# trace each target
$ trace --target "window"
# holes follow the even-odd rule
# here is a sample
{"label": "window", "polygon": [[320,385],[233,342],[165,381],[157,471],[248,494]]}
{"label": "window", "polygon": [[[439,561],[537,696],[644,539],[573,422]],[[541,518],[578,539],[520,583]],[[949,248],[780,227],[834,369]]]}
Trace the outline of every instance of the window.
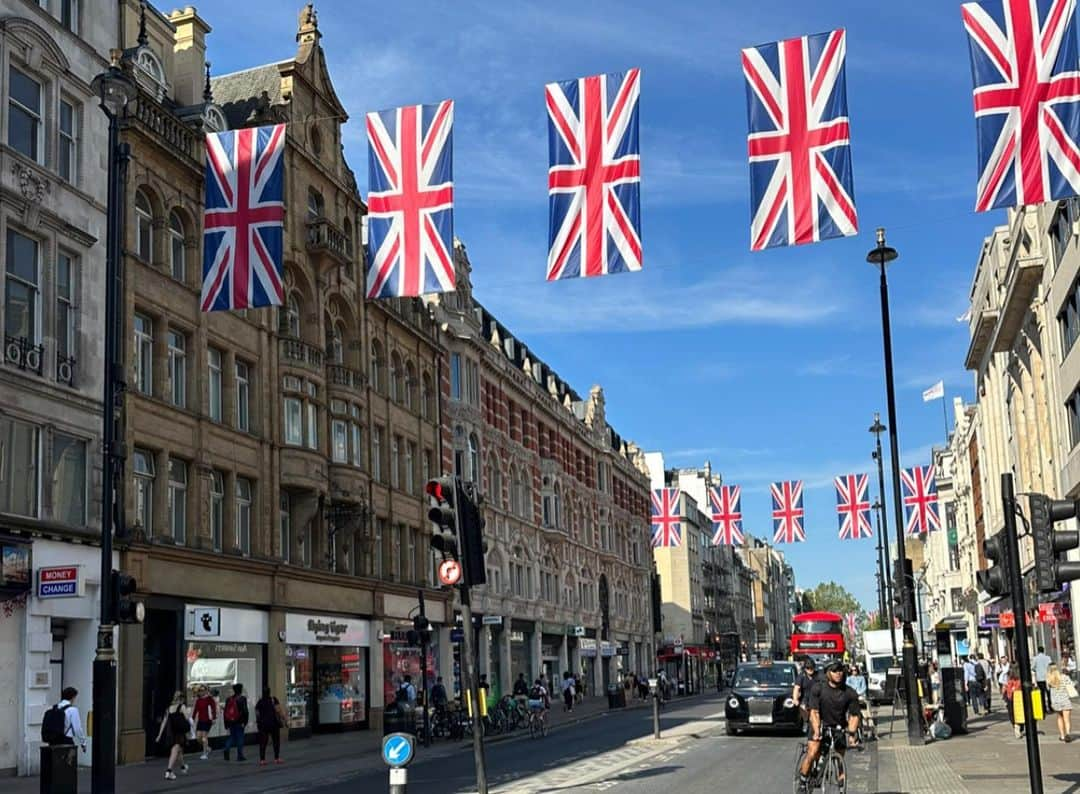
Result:
{"label": "window", "polygon": [[151,319],[141,314],[134,314],[134,328],[135,386],[136,390],[146,395],[152,395],[153,391],[153,324]]}
{"label": "window", "polygon": [[468,444],[469,464],[468,479],[477,484],[480,480],[480,463],[479,442],[475,433],[469,435]]}
{"label": "window", "polygon": [[395,488],[399,487],[400,483],[400,474],[399,470],[400,458],[400,447],[401,441],[400,437],[395,435],[391,440],[390,457],[390,472],[391,486]]}
{"label": "window", "polygon": [[7,235],[5,297],[5,332],[7,336],[24,340],[35,345],[38,337],[39,278],[38,257],[38,242],[9,228]]}
{"label": "window", "polygon": [[174,210],[170,213],[169,224],[170,266],[172,278],[184,283],[186,279],[186,272],[185,231],[183,222],[178,214]]}
{"label": "window", "polygon": [[281,323],[280,332],[288,336],[295,338],[300,338],[301,322],[301,312],[299,300],[295,293],[289,293],[286,302],[284,313],[283,322]]}
{"label": "window", "polygon": [[417,384],[416,381],[416,372],[415,367],[410,360],[405,366],[404,403],[406,408],[410,410],[414,409],[415,401],[414,395]]}
{"label": "window", "polygon": [[416,493],[415,470],[416,444],[411,441],[406,442],[404,467],[405,475],[405,490],[409,493]]}
{"label": "window", "polygon": [[434,393],[430,375],[424,371],[421,381],[421,409],[423,418],[429,420],[434,420],[435,416],[435,406]]}
{"label": "window", "polygon": [[308,216],[309,220],[315,220],[324,216],[324,200],[322,194],[314,188],[309,188],[308,193]]}
{"label": "window", "polygon": [[336,463],[348,463],[349,459],[348,441],[349,441],[348,423],[345,420],[336,418],[332,420],[332,460]]}
{"label": "window", "polygon": [[74,261],[72,256],[62,251],[57,254],[56,279],[56,311],[54,332],[57,348],[57,357],[66,359],[75,356],[75,327],[73,301],[74,289]]}
{"label": "window", "polygon": [[155,476],[154,454],[145,450],[134,449],[134,470],[136,523],[142,526],[143,532],[147,538],[151,538],[153,534],[153,488]]}
{"label": "window", "polygon": [[136,255],[142,260],[149,263],[152,259],[153,237],[152,225],[153,221],[153,214],[151,204],[144,190],[137,190],[135,197],[136,235]]}
{"label": "window", "polygon": [[59,4],[60,20],[63,26],[76,35],[79,31],[78,22],[78,0],[60,0]]}
{"label": "window", "polygon": [[478,364],[474,361],[466,359],[466,374],[467,396],[468,402],[472,405],[479,406],[480,402],[480,385],[479,368]]}
{"label": "window", "polygon": [[405,538],[405,559],[406,565],[405,576],[407,581],[415,582],[417,578],[416,565],[416,533],[414,529],[410,527],[402,527]]}
{"label": "window", "polygon": [[33,517],[38,517],[39,430],[36,426],[0,415],[0,512]]}
{"label": "window", "polygon": [[288,492],[282,491],[279,498],[279,532],[280,554],[283,561],[289,562],[291,555],[291,498]]}
{"label": "window", "polygon": [[183,461],[171,457],[169,461],[168,484],[168,505],[171,535],[175,543],[182,545],[186,543],[187,469],[187,464]]}
{"label": "window", "polygon": [[186,407],[186,338],[181,332],[169,330],[168,335],[168,360],[171,391],[171,403],[180,408]]}
{"label": "window", "polygon": [[960,612],[964,611],[963,588],[958,587],[950,588],[950,594],[951,608],[953,612]]}
{"label": "window", "polygon": [[236,501],[236,540],[237,548],[245,555],[250,555],[251,528],[252,484],[249,479],[237,476],[235,493]]}
{"label": "window", "polygon": [[208,415],[212,421],[220,422],[222,418],[222,354],[218,349],[208,348]]}
{"label": "window", "polygon": [[66,99],[61,99],[59,105],[58,132],[59,137],[58,148],[57,170],[60,177],[68,182],[75,183],[77,176],[77,136],[78,114],[76,105]]}
{"label": "window", "polygon": [[329,324],[327,330],[327,353],[328,363],[341,365],[344,361],[342,332],[340,327],[336,324]]}
{"label": "window", "polygon": [[450,369],[451,389],[451,399],[457,401],[461,401],[461,357],[459,353],[451,353]]}
{"label": "window", "polygon": [[1072,285],[1068,298],[1058,317],[1059,326],[1061,330],[1063,355],[1067,354],[1080,335],[1080,280]]}
{"label": "window", "polygon": [[210,513],[210,527],[212,548],[216,551],[222,550],[222,543],[224,527],[224,502],[225,498],[224,477],[220,471],[214,470],[211,474],[210,492],[211,496]]}
{"label": "window", "polygon": [[1071,394],[1066,403],[1066,407],[1069,421],[1070,439],[1070,449],[1080,444],[1080,388]]}
{"label": "window", "polygon": [[86,442],[55,431],[52,437],[52,510],[53,518],[62,523],[74,526],[81,526],[86,524],[86,499],[87,493],[86,470]]}
{"label": "window", "polygon": [[248,432],[250,421],[249,413],[249,390],[250,386],[249,375],[249,365],[238,360],[235,364],[236,398],[236,426],[238,430]]}
{"label": "window", "polygon": [[562,503],[560,486],[556,482],[554,489],[554,506],[553,525],[557,528],[562,528],[563,523],[562,518]]}
{"label": "window", "polygon": [[1072,236],[1072,220],[1070,210],[1071,202],[1067,201],[1061,203],[1051,222],[1049,232],[1053,246],[1055,267],[1059,267],[1066,252],[1068,244]]}
{"label": "window", "polygon": [[[306,403],[307,418],[307,447],[314,450],[319,449],[318,430],[318,405],[314,402],[310,401]],[[310,398],[315,398],[316,394],[316,385],[308,382],[308,390]]]}
{"label": "window", "polygon": [[38,163],[42,163],[44,152],[42,105],[42,85],[12,64],[9,69],[8,134],[7,141],[9,146]]}
{"label": "window", "polygon": [[382,459],[383,431],[383,427],[375,426],[372,439],[372,476],[375,481],[382,482]]}
{"label": "window", "polygon": [[422,468],[422,481],[425,483],[433,477],[433,453],[431,449],[425,449],[423,453]]}
{"label": "window", "polygon": [[350,405],[350,414],[353,420],[350,424],[350,430],[352,450],[352,462],[355,467],[362,468],[364,462],[362,438],[362,427],[360,423],[360,408],[356,405]]}
{"label": "window", "polygon": [[389,395],[392,401],[399,403],[403,401],[404,397],[402,364],[401,359],[398,353],[395,351],[391,353],[390,362]]}
{"label": "window", "polygon": [[302,421],[303,405],[301,399],[294,397],[287,397],[283,399],[284,413],[284,443],[288,445],[299,446],[303,445],[303,426]]}

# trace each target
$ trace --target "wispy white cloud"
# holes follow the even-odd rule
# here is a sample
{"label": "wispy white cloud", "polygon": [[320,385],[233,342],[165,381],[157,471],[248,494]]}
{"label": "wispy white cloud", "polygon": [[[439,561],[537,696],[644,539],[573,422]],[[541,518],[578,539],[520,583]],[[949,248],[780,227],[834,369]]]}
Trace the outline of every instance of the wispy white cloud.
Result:
{"label": "wispy white cloud", "polygon": [[676,465],[711,457],[715,457],[724,460],[757,458],[774,455],[776,450],[768,448],[747,448],[723,446],[706,447],[679,449],[665,452],[665,458]]}
{"label": "wispy white cloud", "polygon": [[862,374],[866,372],[865,364],[855,365],[850,354],[840,354],[834,356],[808,361],[798,367],[796,371],[797,375],[819,377],[830,376],[839,374],[850,375]]}

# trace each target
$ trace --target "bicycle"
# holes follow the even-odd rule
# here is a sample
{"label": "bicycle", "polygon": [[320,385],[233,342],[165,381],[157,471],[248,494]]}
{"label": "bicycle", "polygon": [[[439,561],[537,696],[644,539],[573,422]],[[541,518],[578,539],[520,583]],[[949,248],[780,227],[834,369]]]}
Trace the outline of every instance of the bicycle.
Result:
{"label": "bicycle", "polygon": [[[822,728],[822,750],[807,777],[807,794],[811,794],[819,789],[826,794],[846,794],[846,769],[843,755],[839,750],[847,747],[847,732],[842,726]],[[808,746],[805,742],[800,742],[797,748],[793,780],[793,794],[800,794],[800,771]]]}
{"label": "bicycle", "polygon": [[529,711],[528,722],[530,733],[530,738],[546,737],[548,730],[546,717],[547,711],[542,700],[528,700]]}

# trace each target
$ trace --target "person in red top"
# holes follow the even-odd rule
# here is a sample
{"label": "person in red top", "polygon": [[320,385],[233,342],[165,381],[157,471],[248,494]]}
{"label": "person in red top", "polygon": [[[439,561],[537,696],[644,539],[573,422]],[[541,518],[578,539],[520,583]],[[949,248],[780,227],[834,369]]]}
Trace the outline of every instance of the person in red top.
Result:
{"label": "person in red top", "polygon": [[218,711],[216,698],[211,695],[206,686],[199,686],[196,692],[197,697],[193,709],[193,717],[196,723],[196,737],[201,742],[203,750],[200,760],[208,760],[210,751],[208,735],[216,720]]}

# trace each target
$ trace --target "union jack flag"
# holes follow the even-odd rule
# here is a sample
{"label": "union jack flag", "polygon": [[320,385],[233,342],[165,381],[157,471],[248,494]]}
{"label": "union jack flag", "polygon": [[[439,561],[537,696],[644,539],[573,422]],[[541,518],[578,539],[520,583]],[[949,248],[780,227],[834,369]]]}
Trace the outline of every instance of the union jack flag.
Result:
{"label": "union jack flag", "polygon": [[739,545],[743,544],[741,504],[741,486],[728,486],[710,487],[709,494],[714,534],[712,540],[712,545]]}
{"label": "union jack flag", "polygon": [[824,239],[858,234],[858,221],[855,209],[845,74],[846,32],[842,29],[743,49],[742,62],[747,84],[751,202],[751,250],[816,242]]}
{"label": "union jack flag", "polygon": [[681,523],[680,490],[676,488],[663,488],[652,491],[651,501],[652,547],[676,547],[681,545]]}
{"label": "union jack flag", "polygon": [[640,206],[640,156],[638,126],[640,70],[635,67],[624,73],[612,73],[548,84],[545,89],[549,126],[549,246],[547,281],[641,270],[642,262]]}
{"label": "union jack flag", "polygon": [[455,273],[453,259],[453,191],[452,156],[453,100],[446,100],[435,105],[418,105],[368,113],[369,170],[368,227],[370,266],[367,277],[367,298],[414,297],[424,294],[446,292],[455,290]]}
{"label": "union jack flag", "polygon": [[976,211],[1039,203],[1080,194],[1080,77],[1076,31],[1076,0],[984,0],[962,4],[962,15],[969,38],[973,80],[979,166]]}
{"label": "union jack flag", "polygon": [[849,612],[850,613],[845,613],[844,617],[845,625],[848,630],[850,636],[854,639],[857,629],[857,614]]}
{"label": "union jack flag", "polygon": [[903,501],[906,511],[906,532],[908,536],[920,535],[932,531],[941,529],[938,511],[938,498],[933,464],[923,467],[919,466],[902,470],[901,474]]}
{"label": "union jack flag", "polygon": [[282,304],[283,233],[284,209],[283,193],[285,124],[206,134],[205,198],[201,311],[234,310]]}
{"label": "union jack flag", "polygon": [[803,481],[784,481],[771,484],[771,491],[773,508],[772,513],[775,543],[805,542],[803,496]]}
{"label": "union jack flag", "polygon": [[839,476],[834,479],[837,493],[837,507],[839,526],[839,540],[854,540],[873,537],[873,533],[870,521],[870,502],[867,497],[868,485],[868,474]]}

